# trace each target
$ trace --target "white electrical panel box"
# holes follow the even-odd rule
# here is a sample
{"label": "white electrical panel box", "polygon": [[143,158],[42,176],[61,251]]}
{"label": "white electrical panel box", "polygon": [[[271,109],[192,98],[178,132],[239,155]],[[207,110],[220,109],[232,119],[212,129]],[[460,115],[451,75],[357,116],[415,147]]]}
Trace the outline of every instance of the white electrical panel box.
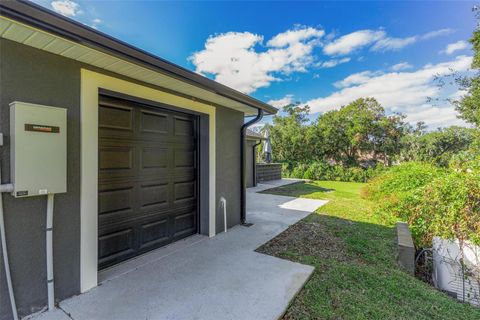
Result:
{"label": "white electrical panel box", "polygon": [[66,164],[67,118],[66,109],[19,102],[11,102],[10,109],[11,181],[14,187],[13,197],[21,197],[43,195],[50,193],[66,193]]}

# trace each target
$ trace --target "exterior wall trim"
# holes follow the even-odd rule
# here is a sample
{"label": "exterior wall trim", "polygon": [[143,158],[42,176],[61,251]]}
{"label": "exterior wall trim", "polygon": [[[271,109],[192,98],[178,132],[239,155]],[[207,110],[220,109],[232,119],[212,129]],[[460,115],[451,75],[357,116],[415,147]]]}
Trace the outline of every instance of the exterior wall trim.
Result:
{"label": "exterior wall trim", "polygon": [[215,198],[216,168],[215,157],[216,149],[215,118],[216,112],[215,107],[148,87],[81,68],[80,126],[81,136],[81,171],[80,206],[80,291],[84,292],[98,285],[98,274],[97,270],[98,262],[98,151],[98,105],[99,93],[102,89],[114,91],[139,98],[170,105],[208,115],[209,121],[209,143],[208,147],[209,157],[209,170],[208,184],[209,188],[208,211],[208,233],[210,237],[215,236]]}

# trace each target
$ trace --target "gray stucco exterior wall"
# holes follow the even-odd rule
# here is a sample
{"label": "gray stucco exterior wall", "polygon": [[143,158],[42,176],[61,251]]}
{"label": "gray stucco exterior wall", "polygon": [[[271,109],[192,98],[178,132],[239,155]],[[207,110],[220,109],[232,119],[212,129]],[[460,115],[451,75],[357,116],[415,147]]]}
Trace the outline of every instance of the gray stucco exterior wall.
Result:
{"label": "gray stucco exterior wall", "polygon": [[216,146],[217,150],[216,155],[216,188],[217,198],[216,233],[224,231],[224,223],[223,210],[220,205],[220,198],[223,197],[227,200],[227,227],[229,228],[240,223],[240,169],[241,165],[240,148],[240,131],[244,121],[243,113],[234,110],[223,108],[217,108],[216,115]]}
{"label": "gray stucco exterior wall", "polygon": [[[16,100],[67,108],[67,162],[68,192],[55,196],[54,223],[54,249],[55,287],[57,298],[63,299],[79,292],[80,206],[79,192],[80,182],[80,139],[79,135],[80,121],[80,82],[79,71],[80,65],[70,60],[53,56],[7,40],[0,40],[1,67],[0,78],[1,91],[0,100],[0,130],[6,138],[1,155],[2,183],[10,182],[9,139],[9,103]],[[26,315],[39,310],[47,304],[45,249],[46,197],[34,197],[15,199],[10,194],[3,194],[7,238],[13,283],[19,315]],[[1,309],[1,319],[8,319],[11,313],[4,277],[4,269],[2,264]]]}
{"label": "gray stucco exterior wall", "polygon": [[[79,274],[80,262],[80,68],[86,68],[101,71],[72,60],[0,38],[0,130],[5,136],[4,145],[1,150],[2,183],[10,182],[9,127],[9,103],[15,100],[66,108],[68,121],[67,146],[67,193],[55,195],[54,228],[54,263],[56,299],[61,300],[80,292]],[[7,194],[3,194],[7,237],[13,283],[19,315],[24,316],[42,309],[47,303],[45,249],[46,197],[36,197],[16,199]],[[228,227],[240,223],[240,128],[244,120],[243,113],[230,109],[218,107],[216,111],[217,137],[216,166],[216,180],[217,232],[223,231],[223,212],[218,205],[221,195],[227,199]],[[0,319],[11,319],[11,314],[2,259],[0,274]],[[125,77],[114,75],[119,78],[125,79]],[[135,83],[140,82],[126,79]]]}
{"label": "gray stucco exterior wall", "polygon": [[246,180],[247,188],[256,186],[255,185],[254,170],[256,153],[253,147],[257,144],[257,141],[247,140],[246,145],[247,145],[246,152]]}

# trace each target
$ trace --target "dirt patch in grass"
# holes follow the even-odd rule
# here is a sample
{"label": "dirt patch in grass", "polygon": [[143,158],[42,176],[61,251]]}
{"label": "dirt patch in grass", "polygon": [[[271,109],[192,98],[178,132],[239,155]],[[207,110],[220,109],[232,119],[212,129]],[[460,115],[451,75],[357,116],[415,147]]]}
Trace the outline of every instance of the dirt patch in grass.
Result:
{"label": "dirt patch in grass", "polygon": [[329,232],[326,226],[315,219],[307,217],[290,227],[278,236],[256,249],[257,252],[288,259],[299,262],[306,256],[308,257],[322,259],[334,259],[338,261],[347,261],[346,250],[342,240]]}

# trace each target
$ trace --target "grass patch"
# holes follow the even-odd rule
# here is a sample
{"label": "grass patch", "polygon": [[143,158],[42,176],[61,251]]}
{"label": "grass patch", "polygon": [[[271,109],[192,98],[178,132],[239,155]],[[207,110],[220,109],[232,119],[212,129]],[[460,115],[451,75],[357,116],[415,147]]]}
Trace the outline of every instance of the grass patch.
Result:
{"label": "grass patch", "polygon": [[315,266],[314,274],[291,304],[283,319],[480,319],[480,310],[469,305],[460,303],[417,279],[406,274],[397,266],[394,255],[395,235],[393,227],[374,214],[373,203],[360,197],[360,189],[365,185],[360,183],[327,181],[317,181],[285,186],[263,191],[268,193],[298,197],[329,200],[327,204],[261,247],[257,251],[298,262]]}

